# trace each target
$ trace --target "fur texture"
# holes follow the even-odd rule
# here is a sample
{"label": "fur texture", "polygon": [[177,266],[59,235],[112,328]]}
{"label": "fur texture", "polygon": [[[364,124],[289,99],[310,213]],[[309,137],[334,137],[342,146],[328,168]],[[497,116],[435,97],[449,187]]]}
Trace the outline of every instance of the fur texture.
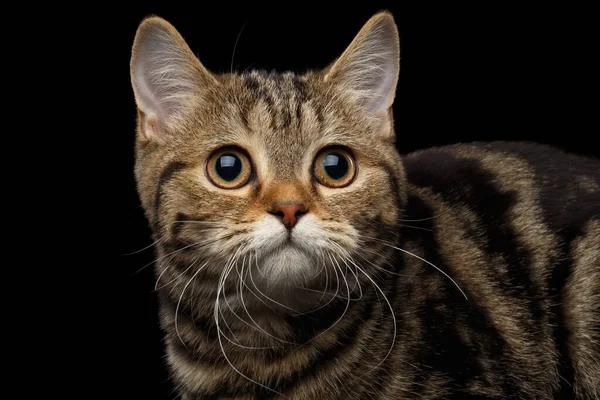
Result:
{"label": "fur texture", "polygon": [[[301,75],[258,72],[215,75],[204,69],[172,25],[154,16],[142,22],[134,42],[131,66],[133,88],[139,111],[135,173],[140,197],[156,241],[157,288],[168,363],[177,392],[185,399],[261,399],[283,397],[298,399],[600,399],[600,162],[532,143],[473,143],[431,149],[400,157],[397,151],[391,110],[399,68],[399,41],[392,15],[380,12],[369,21],[341,57],[328,68]],[[206,174],[208,160],[216,150],[233,146],[248,154],[253,172],[250,181],[239,189],[221,189]],[[333,188],[321,184],[312,174],[316,155],[331,145],[346,149],[356,163],[356,177],[347,187]],[[307,210],[289,230],[272,211],[274,204],[302,204]]]}

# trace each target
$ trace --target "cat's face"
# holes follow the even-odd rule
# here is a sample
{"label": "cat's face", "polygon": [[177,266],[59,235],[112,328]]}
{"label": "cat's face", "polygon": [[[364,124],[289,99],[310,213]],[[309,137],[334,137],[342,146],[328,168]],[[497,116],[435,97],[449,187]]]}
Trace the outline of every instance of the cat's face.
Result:
{"label": "cat's face", "polygon": [[401,209],[404,176],[394,144],[391,108],[398,72],[398,45],[395,24],[389,14],[379,14],[368,23],[337,62],[325,70],[304,75],[259,73],[214,75],[204,69],[175,30],[165,21],[155,18],[146,20],[138,30],[132,58],[132,78],[139,110],[136,173],[141,200],[158,239],[185,246],[209,274],[219,276],[227,272],[244,278],[251,275],[262,287],[290,288],[302,283],[318,287],[324,277],[347,274],[349,263],[364,265],[369,249],[376,254],[381,233],[395,228]]}

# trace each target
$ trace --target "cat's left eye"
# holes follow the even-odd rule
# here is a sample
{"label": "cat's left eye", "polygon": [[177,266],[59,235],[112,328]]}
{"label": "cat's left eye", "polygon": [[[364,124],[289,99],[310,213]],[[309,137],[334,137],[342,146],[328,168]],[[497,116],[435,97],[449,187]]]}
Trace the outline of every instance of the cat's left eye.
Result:
{"label": "cat's left eye", "polygon": [[354,159],[349,151],[343,148],[337,147],[330,147],[320,151],[315,160],[313,174],[322,185],[334,188],[340,188],[349,185],[353,180],[356,173],[356,168]]}
{"label": "cat's left eye", "polygon": [[240,149],[234,148],[228,148],[216,151],[209,159],[207,166],[207,174],[211,182],[218,187],[225,189],[236,189],[245,185],[249,180],[251,176],[251,164],[249,159],[245,152]]}

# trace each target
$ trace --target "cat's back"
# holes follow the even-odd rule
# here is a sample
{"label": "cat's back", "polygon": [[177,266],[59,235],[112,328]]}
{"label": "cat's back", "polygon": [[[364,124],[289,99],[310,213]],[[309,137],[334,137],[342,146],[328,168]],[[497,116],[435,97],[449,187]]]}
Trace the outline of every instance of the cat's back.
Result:
{"label": "cat's back", "polygon": [[[589,157],[571,154],[550,146],[526,142],[503,142],[475,143],[459,144],[418,151],[407,155],[403,158],[408,180],[413,187],[427,187],[449,200],[482,207],[487,206],[500,205],[501,199],[511,197],[512,202],[527,202],[531,212],[535,211],[553,231],[562,232],[570,228],[574,229],[584,223],[600,218],[600,160]],[[505,196],[512,192],[513,196]]]}
{"label": "cat's back", "polygon": [[[432,240],[439,255],[438,266],[456,278],[470,296],[470,303],[485,308],[485,314],[493,318],[498,317],[497,326],[506,340],[516,345],[513,368],[521,377],[537,370],[538,375],[529,378],[531,382],[537,382],[531,390],[520,388],[538,398],[569,398],[573,390],[583,399],[598,399],[600,395],[597,382],[600,377],[600,160],[568,153],[545,145],[516,142],[459,144],[420,151],[402,157],[408,183],[408,202],[404,220],[421,228],[426,226],[433,234],[421,240]],[[411,228],[405,228],[404,236],[417,235]],[[514,335],[507,327],[514,323]]]}

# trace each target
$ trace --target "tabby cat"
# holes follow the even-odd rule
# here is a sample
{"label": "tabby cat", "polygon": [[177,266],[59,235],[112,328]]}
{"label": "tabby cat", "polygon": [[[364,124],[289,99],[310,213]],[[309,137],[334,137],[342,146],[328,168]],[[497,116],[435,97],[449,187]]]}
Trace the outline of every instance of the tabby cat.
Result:
{"label": "tabby cat", "polygon": [[152,228],[157,252],[156,267],[161,324],[165,334],[166,357],[176,392],[184,399],[600,399],[600,162],[542,145],[504,142],[463,144],[425,150],[401,157],[396,149],[392,109],[399,69],[399,39],[393,17],[384,11],[372,17],[341,56],[326,69],[303,74],[254,72],[215,75],[204,68],[171,24],[155,16],[142,21],[132,50],[131,75],[138,113],[135,175],[142,204]]}

